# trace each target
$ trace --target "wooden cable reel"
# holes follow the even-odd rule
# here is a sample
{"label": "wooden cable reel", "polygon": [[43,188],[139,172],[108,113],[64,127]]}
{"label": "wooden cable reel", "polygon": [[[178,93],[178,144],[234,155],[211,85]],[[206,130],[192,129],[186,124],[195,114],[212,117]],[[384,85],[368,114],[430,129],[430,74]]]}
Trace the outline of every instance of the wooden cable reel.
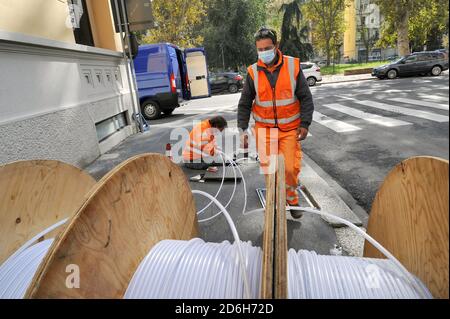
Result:
{"label": "wooden cable reel", "polygon": [[[182,169],[160,154],[144,154],[130,159],[119,165],[93,186],[93,179],[79,170],[57,162],[36,161],[33,166],[40,167],[37,173],[32,171],[30,162],[22,165],[15,163],[0,167],[0,190],[7,190],[0,193],[2,226],[7,224],[16,219],[4,213],[18,207],[11,204],[8,198],[20,199],[25,193],[37,195],[30,199],[27,207],[35,207],[34,212],[43,212],[45,223],[35,225],[36,220],[30,219],[30,230],[13,233],[3,226],[12,236],[8,244],[9,254],[2,252],[6,257],[28,239],[55,222],[70,215],[55,215],[55,210],[48,210],[50,203],[58,208],[57,212],[70,211],[61,207],[80,207],[62,234],[57,238],[37,272],[27,292],[27,298],[122,298],[132,276],[143,258],[154,245],[164,239],[188,240],[198,236],[194,199]],[[404,161],[393,169],[386,178],[374,201],[367,232],[397,257],[409,271],[419,277],[436,297],[448,297],[448,161],[429,157],[416,157]],[[287,298],[287,255],[284,166],[281,156],[277,161],[278,173],[266,176],[267,189],[263,249],[261,298]],[[77,265],[80,270],[81,284],[79,289],[67,288],[66,283],[68,265]],[[27,189],[31,176],[38,186],[30,193],[13,192],[13,189]],[[364,253],[365,257],[382,257],[370,244],[366,244]],[[73,171],[61,175],[53,173],[44,178],[46,167],[54,170]],[[38,194],[47,190],[62,201],[42,200],[51,196]]]}
{"label": "wooden cable reel", "polygon": [[[160,154],[145,154],[131,158],[119,165],[98,182],[87,200],[81,207],[62,235],[60,240],[53,245],[37,272],[27,292],[27,297],[36,298],[122,298],[132,277],[140,262],[154,245],[163,239],[187,240],[197,236],[197,220],[193,197],[188,183],[182,169]],[[80,288],[74,289],[66,287],[66,267],[72,264],[80,268]]]}
{"label": "wooden cable reel", "polygon": [[[395,166],[387,176],[376,195],[371,212],[367,232],[394,255],[408,270],[419,278],[428,288],[435,298],[449,298],[449,162],[439,158],[422,156],[410,158]],[[370,243],[366,242],[364,249],[364,257],[384,258]]]}
{"label": "wooden cable reel", "polygon": [[[55,160],[32,160],[28,161],[20,161],[0,166],[0,265],[4,262],[8,257],[29,240],[44,230],[61,220],[72,217],[84,201],[88,193],[96,182],[91,176],[74,166]],[[44,237],[48,238],[54,237],[64,229],[64,225],[57,228]]]}

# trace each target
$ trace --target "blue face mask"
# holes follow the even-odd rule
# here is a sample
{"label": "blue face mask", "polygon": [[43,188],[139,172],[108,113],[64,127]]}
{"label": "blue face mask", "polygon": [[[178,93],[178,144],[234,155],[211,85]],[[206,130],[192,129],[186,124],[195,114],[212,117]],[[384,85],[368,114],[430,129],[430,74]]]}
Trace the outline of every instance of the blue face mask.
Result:
{"label": "blue face mask", "polygon": [[275,49],[272,49],[270,50],[258,52],[258,57],[263,63],[268,64],[272,62],[274,60],[276,53],[275,54]]}

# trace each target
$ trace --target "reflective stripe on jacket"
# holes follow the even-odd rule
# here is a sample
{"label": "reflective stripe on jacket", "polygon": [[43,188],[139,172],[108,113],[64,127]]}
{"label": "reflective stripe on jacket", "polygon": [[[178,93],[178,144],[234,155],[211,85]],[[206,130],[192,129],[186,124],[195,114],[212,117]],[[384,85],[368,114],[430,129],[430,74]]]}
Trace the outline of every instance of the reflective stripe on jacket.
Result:
{"label": "reflective stripe on jacket", "polygon": [[270,83],[265,73],[265,65],[259,61],[248,68],[248,72],[254,83],[256,94],[252,109],[253,118],[263,126],[268,127],[278,127],[283,130],[297,129],[300,125],[300,103],[295,94],[297,83],[297,78],[300,71],[300,59],[283,55],[279,52],[282,59],[282,64],[280,67],[278,78],[274,87]]}
{"label": "reflective stripe on jacket", "polygon": [[215,138],[214,133],[215,129],[211,127],[209,120],[205,120],[200,123],[196,125],[190,133],[189,139],[186,143],[185,147],[183,151],[183,159],[186,161],[190,161],[202,158],[206,154],[214,157],[215,151]]}

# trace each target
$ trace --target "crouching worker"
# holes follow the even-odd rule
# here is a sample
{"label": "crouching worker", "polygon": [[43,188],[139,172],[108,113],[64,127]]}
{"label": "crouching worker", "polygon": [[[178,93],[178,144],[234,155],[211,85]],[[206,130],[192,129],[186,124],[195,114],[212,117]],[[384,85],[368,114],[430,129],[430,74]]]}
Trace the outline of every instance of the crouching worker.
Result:
{"label": "crouching worker", "polygon": [[183,150],[183,160],[187,168],[201,170],[207,169],[209,166],[214,165],[213,159],[217,154],[216,134],[223,131],[227,126],[227,121],[221,116],[216,116],[209,119],[205,120],[193,127],[193,130],[189,133],[189,138]]}

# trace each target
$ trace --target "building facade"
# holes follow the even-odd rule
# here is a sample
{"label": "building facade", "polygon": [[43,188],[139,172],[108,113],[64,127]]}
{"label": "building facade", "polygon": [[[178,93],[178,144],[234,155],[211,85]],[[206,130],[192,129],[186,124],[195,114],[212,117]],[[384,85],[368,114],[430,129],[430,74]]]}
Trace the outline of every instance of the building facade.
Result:
{"label": "building facade", "polygon": [[344,34],[343,57],[344,62],[359,62],[383,60],[389,57],[397,54],[396,48],[380,48],[375,45],[379,38],[383,17],[380,12],[379,7],[371,0],[352,0],[346,8],[344,16],[345,16],[346,30]]}
{"label": "building facade", "polygon": [[0,165],[18,160],[39,159],[55,159],[83,167],[138,130],[132,120],[134,91],[127,61],[123,56],[122,42],[119,34],[115,32],[113,15],[110,0],[0,0]]}

